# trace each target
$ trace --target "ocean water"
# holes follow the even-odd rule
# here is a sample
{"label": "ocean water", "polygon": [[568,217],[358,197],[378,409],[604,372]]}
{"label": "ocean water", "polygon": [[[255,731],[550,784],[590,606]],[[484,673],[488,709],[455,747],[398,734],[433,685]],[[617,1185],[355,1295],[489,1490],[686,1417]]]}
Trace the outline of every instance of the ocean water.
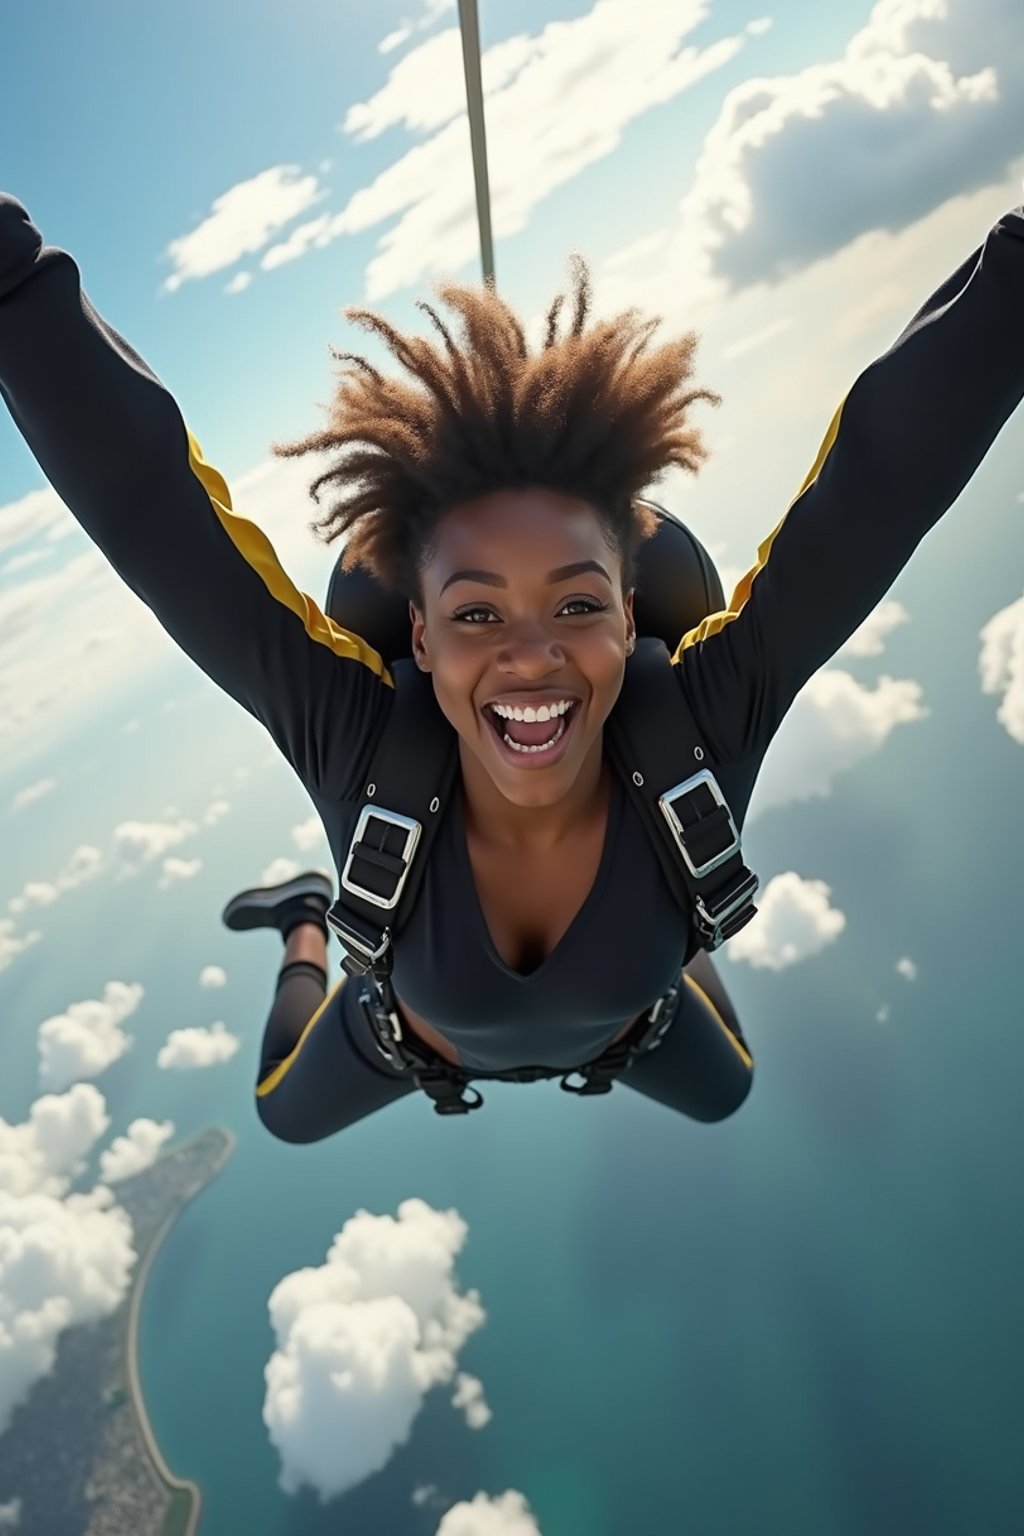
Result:
{"label": "ocean water", "polygon": [[[894,733],[882,751],[837,781],[831,798],[769,812],[750,826],[744,848],[764,881],[786,868],[827,882],[848,926],[825,952],[777,974],[719,960],[757,1061],[754,1092],[737,1117],[713,1127],[691,1123],[619,1085],[603,1100],[580,1102],[551,1085],[485,1085],[486,1108],[462,1120],[442,1121],[419,1095],[311,1148],[278,1144],[258,1125],[252,1095],[258,1045],[282,949],[274,934],[231,935],[218,924],[223,901],[289,846],[286,832],[312,810],[285,765],[267,764],[263,733],[183,662],[169,671],[181,707],[165,716],[156,698],[131,700],[61,750],[62,787],[12,823],[10,869],[37,878],[123,817],[155,818],[170,803],[194,819],[248,751],[254,776],[229,794],[233,814],[201,834],[202,873],[162,891],[153,872],[78,890],[33,918],[45,939],[0,976],[5,1058],[0,1115],[21,1120],[35,1094],[37,1024],[115,978],[145,984],[131,1052],[98,1079],[117,1134],[137,1115],[174,1119],[178,1138],[212,1122],[233,1130],[239,1144],[223,1175],[189,1206],[163,1244],[147,1288],[141,1327],[141,1369],[150,1419],[170,1467],[203,1486],[202,1536],[399,1532],[434,1536],[441,1514],[410,1502],[417,1485],[433,1484],[445,1505],[514,1487],[524,1493],[545,1536],[618,1536],[625,1530],[699,1536],[1019,1535],[1024,1526],[1019,1457],[1024,1336],[1022,1219],[1024,1016],[1020,967],[1023,747],[1008,738],[976,684],[977,629],[994,610],[1021,594],[1021,509],[972,490],[895,590],[915,616],[878,657],[849,667],[867,681],[882,672],[920,679],[932,715]],[[265,1364],[274,1346],[265,1303],[283,1274],[322,1262],[333,1236],[358,1208],[389,1214],[409,1195],[461,1212],[470,1234],[455,1266],[460,1288],[478,1288],[488,1319],[463,1350],[458,1366],[480,1378],[493,1420],[476,1432],[438,1389],[386,1469],[329,1505],[277,1488],[278,1461],[261,1419]],[[154,1055],[171,1028],[218,1018],[242,1036],[242,1050],[224,1067],[186,1074],[160,1072]],[[224,990],[200,990],[199,970],[214,962],[229,972]],[[145,729],[124,738],[113,727],[138,709]],[[905,954],[919,967],[913,984],[893,970]]]}

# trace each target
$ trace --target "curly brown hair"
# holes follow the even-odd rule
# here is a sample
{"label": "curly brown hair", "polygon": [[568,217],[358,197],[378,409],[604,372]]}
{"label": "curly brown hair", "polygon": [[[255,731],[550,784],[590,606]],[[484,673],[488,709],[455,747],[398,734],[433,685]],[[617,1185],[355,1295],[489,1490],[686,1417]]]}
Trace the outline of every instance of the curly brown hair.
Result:
{"label": "curly brown hair", "polygon": [[565,295],[558,295],[548,312],[543,351],[530,356],[522,324],[488,279],[481,289],[444,281],[431,290],[462,317],[464,340],[461,351],[431,305],[417,300],[442,335],[448,359],[432,341],[400,334],[381,315],[348,306],[345,316],[379,335],[416,382],[386,377],[363,358],[329,348],[336,361],[356,364],[342,372],[325,428],[295,442],[270,444],[279,458],[340,449],[344,455],[309,487],[314,502],[321,485],[336,480],[349,494],[309,528],[325,544],[352,529],[342,556],[343,570],[364,566],[387,588],[423,606],[421,572],[436,552],[437,523],[447,509],[496,490],[540,486],[585,500],[597,511],[605,539],[621,555],[623,596],[636,582],[636,549],[657,530],[656,514],[633,500],[675,463],[695,474],[708,453],[698,429],[686,424],[686,411],[697,399],[720,405],[721,397],[708,389],[685,389],[699,337],[695,331],[645,352],[661,317],[641,321],[635,307],[583,333],[592,297],[586,260],[575,250],[569,257],[576,287],[571,333],[559,338],[556,324]]}

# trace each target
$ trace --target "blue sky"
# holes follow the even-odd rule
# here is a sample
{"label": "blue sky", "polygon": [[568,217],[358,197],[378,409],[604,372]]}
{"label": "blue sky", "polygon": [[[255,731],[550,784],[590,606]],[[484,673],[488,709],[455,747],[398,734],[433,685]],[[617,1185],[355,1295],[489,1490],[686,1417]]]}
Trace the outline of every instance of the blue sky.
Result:
{"label": "blue sky", "polygon": [[[483,4],[480,16],[497,281],[534,336],[554,293],[568,291],[568,252],[588,257],[600,316],[632,306],[664,317],[663,336],[698,327],[697,380],[724,395],[722,409],[698,417],[713,455],[697,480],[672,471],[652,494],[694,527],[716,557],[728,595],[804,479],[835,409],[859,371],[888,347],[924,299],[1023,195],[1024,107],[1014,60],[1024,58],[1024,14],[1017,0],[892,0],[775,6],[618,0]],[[335,555],[308,533],[310,464],[274,461],[267,444],[314,430],[333,386],[329,344],[391,366],[389,356],[341,313],[346,304],[379,310],[401,329],[424,331],[416,303],[438,279],[481,280],[456,6],[263,1],[243,7],[38,1],[5,25],[0,121],[0,189],[23,202],[46,241],[73,254],[92,302],[165,382],[242,513],[264,526],[294,580],[322,602]],[[72,1094],[117,1062],[145,985],[81,974],[65,958],[59,985],[48,962],[72,918],[83,953],[126,887],[157,901],[205,900],[330,859],[316,821],[256,725],[196,672],[104,562],[49,485],[7,414],[0,412],[0,1004],[19,997],[19,1027],[34,1045],[40,1019],[59,1020],[0,1108],[0,1139],[26,1158],[20,1189],[32,1189],[32,1093]],[[847,923],[814,822],[815,808],[900,777],[903,742],[955,693],[924,662],[945,652],[953,578],[967,645],[965,709],[982,703],[991,753],[1024,749],[1024,424],[1017,413],[963,498],[884,603],[799,698],[771,750],[748,819],[772,850],[771,817],[786,813],[789,855],[764,869],[760,919],[729,945],[729,965],[746,978],[780,973],[841,947]],[[163,1143],[147,1101],[106,1109],[98,1092],[86,1105],[98,1140],[136,1118],[135,1167]],[[175,1042],[163,1064],[215,1070],[239,1050],[230,1021]],[[49,1172],[61,1242],[76,1241],[65,1195],[81,1145],[69,1131],[67,1166]],[[206,987],[225,986],[222,957],[189,954]],[[964,505],[992,542],[986,561],[972,541]],[[920,961],[897,951],[900,984],[912,985]],[[283,1439],[281,1461],[305,1458]]]}

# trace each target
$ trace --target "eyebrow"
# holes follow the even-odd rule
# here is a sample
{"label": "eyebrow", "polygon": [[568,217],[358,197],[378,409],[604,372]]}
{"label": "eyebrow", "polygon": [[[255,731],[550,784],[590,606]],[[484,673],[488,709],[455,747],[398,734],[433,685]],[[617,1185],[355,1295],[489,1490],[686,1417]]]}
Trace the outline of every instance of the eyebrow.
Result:
{"label": "eyebrow", "polygon": [[[583,560],[558,567],[548,573],[546,580],[547,584],[552,585],[566,580],[576,575],[591,571],[600,574],[611,586],[611,579],[604,567],[594,560]],[[463,569],[455,572],[447,578],[440,590],[439,596],[443,595],[446,589],[455,582],[462,580],[469,580],[496,587],[507,588],[508,581],[498,573],[477,569]]]}

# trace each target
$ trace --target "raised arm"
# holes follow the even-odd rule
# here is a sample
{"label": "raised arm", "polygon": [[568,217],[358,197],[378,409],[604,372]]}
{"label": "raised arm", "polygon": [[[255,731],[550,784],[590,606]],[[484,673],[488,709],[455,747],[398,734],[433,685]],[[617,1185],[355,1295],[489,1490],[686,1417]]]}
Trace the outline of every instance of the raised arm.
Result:
{"label": "raised arm", "polygon": [[759,547],[757,563],[740,581],[725,612],[712,615],[683,638],[672,660],[718,762],[733,761],[763,753],[800,688],[832,656],[878,604],[926,534],[956,500],[1024,394],[1024,214],[1023,205],[1002,216],[984,242],[928,300],[889,350],[862,372],[836,412],[812,468],[784,517]]}
{"label": "raised arm", "polygon": [[233,512],[229,489],[218,471],[206,462],[170,393],[126,341],[99,316],[82,289],[79,268],[65,251],[44,245],[22,204],[0,192],[0,393],[43,474],[122,579],[148,606],[166,631],[206,674],[263,724],[306,785],[328,794],[343,794],[356,748],[372,733],[392,695],[392,681],[378,653],[357,636],[331,623],[311,598],[295,588],[260,528]]}

